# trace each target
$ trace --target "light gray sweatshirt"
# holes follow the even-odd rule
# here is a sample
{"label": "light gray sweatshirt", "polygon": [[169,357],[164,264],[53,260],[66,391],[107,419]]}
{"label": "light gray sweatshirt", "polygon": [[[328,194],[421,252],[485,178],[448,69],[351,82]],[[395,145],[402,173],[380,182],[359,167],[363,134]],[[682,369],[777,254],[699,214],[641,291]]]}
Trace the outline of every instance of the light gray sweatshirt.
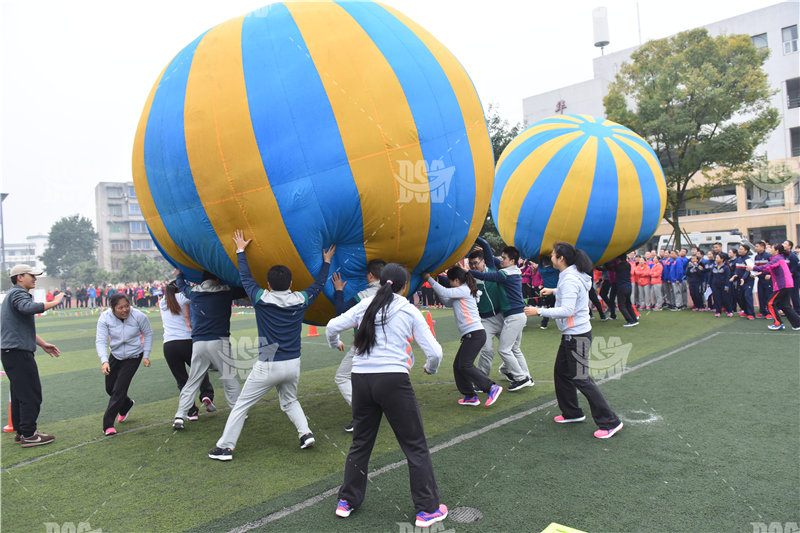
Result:
{"label": "light gray sweatshirt", "polygon": [[[385,323],[382,323],[383,313],[379,312],[376,318],[375,330],[376,334],[376,343],[370,352],[364,354],[354,353],[352,373],[377,373],[408,372],[415,362],[411,342],[415,339],[427,357],[425,368],[429,374],[435,374],[442,358],[442,348],[433,336],[420,311],[403,297],[395,294],[387,310]],[[367,308],[375,297],[368,297],[344,313],[330,320],[326,327],[326,335],[331,348],[337,348],[340,341],[340,334],[344,331],[358,326]]]}
{"label": "light gray sweatshirt", "polygon": [[554,318],[561,333],[565,335],[573,335],[585,333],[591,331],[591,326],[589,316],[589,291],[592,281],[589,275],[579,272],[573,264],[560,273],[557,287],[555,291],[556,301],[554,308],[538,308],[539,314],[544,317]]}
{"label": "light gray sweatshirt", "polygon": [[148,319],[144,313],[132,308],[127,319],[121,320],[114,315],[112,309],[108,309],[99,316],[96,335],[96,347],[97,353],[102,363],[108,362],[108,348],[112,354],[117,360],[131,359],[143,353],[143,358],[149,359],[152,347],[153,333]]}
{"label": "light gray sweatshirt", "polygon": [[476,298],[472,297],[469,287],[465,284],[458,287],[446,288],[439,284],[433,277],[429,277],[427,280],[443,304],[447,306],[452,306],[457,326],[462,337],[471,332],[484,329],[479,314]]}

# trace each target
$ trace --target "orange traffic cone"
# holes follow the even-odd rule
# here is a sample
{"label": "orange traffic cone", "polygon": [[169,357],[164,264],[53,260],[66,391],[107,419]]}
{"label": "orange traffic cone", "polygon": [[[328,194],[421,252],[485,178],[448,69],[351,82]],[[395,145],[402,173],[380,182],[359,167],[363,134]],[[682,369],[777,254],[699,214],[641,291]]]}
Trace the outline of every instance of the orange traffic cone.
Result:
{"label": "orange traffic cone", "polygon": [[432,334],[433,334],[434,338],[436,338],[435,327],[434,329],[435,320],[433,320],[430,311],[427,311],[427,315],[426,319],[427,323],[430,328]]}
{"label": "orange traffic cone", "polygon": [[11,411],[11,401],[9,398],[9,404],[8,423],[7,425],[3,427],[3,431],[7,433],[16,432],[16,430],[13,426]]}
{"label": "orange traffic cone", "polygon": [[317,331],[317,327],[314,325],[310,325],[309,328],[308,332],[307,337],[317,337],[320,335]]}

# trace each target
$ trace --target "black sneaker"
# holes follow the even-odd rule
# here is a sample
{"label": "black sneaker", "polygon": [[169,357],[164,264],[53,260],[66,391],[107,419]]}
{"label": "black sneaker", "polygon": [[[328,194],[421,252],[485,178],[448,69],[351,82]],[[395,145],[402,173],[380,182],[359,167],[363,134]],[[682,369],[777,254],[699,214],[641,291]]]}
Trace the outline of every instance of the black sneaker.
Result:
{"label": "black sneaker", "polygon": [[347,433],[348,432],[352,433],[354,430],[354,424],[352,420],[351,421],[351,422],[346,425],[344,429]]}
{"label": "black sneaker", "polygon": [[199,418],[199,410],[197,406],[195,405],[188,411],[187,416],[188,420],[191,421],[197,421]]}
{"label": "black sneaker", "polygon": [[300,445],[301,449],[305,449],[313,446],[315,440],[313,434],[309,432],[301,437],[300,438]]}
{"label": "black sneaker", "polygon": [[233,459],[232,452],[232,448],[222,448],[216,447],[208,453],[209,458],[218,460],[223,461],[229,461]]}
{"label": "black sneaker", "polygon": [[183,430],[184,428],[184,420],[181,418],[175,418],[173,424],[173,429],[176,430]]}
{"label": "black sneaker", "polygon": [[527,377],[522,380],[516,381],[511,382],[508,388],[509,391],[516,391],[526,387],[530,387],[534,386],[534,381],[529,377]]}
{"label": "black sneaker", "polygon": [[499,370],[500,374],[502,374],[505,378],[508,381],[512,383],[514,382],[514,381],[513,377],[509,374],[503,371],[504,370]]}

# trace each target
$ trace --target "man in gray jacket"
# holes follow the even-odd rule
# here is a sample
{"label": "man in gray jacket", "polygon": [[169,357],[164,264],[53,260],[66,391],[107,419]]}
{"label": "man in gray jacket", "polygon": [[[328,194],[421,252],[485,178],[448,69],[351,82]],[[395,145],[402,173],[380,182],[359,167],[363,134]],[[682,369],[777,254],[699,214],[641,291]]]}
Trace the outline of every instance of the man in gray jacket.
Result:
{"label": "man in gray jacket", "polygon": [[0,316],[2,323],[2,332],[0,340],[2,365],[10,381],[11,399],[11,422],[17,433],[14,441],[24,447],[30,447],[52,443],[55,436],[42,433],[37,430],[37,421],[42,400],[42,390],[34,354],[37,345],[52,356],[58,357],[60,353],[57,347],[44,341],[36,334],[34,316],[59,305],[63,299],[65,293],[60,293],[49,303],[35,303],[29,291],[35,287],[37,277],[43,273],[27,265],[16,265],[9,271],[13,286],[4,299]]}

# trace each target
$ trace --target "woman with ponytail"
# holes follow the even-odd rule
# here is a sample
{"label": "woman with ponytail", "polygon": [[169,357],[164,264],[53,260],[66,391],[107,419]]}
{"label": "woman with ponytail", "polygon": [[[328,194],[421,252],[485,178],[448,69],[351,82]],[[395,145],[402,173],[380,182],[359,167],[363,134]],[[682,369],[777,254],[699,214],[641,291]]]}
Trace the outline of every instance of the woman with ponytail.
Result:
{"label": "woman with ponytail", "polygon": [[555,423],[566,423],[583,422],[586,418],[578,403],[577,391],[581,391],[588,401],[594,421],[600,427],[593,436],[603,439],[609,438],[622,429],[623,424],[610,407],[589,373],[589,359],[592,341],[588,304],[588,295],[592,282],[593,263],[584,252],[565,242],[555,242],[551,256],[553,265],[560,272],[557,289],[542,289],[556,295],[555,308],[525,307],[526,316],[540,315],[554,318],[562,336],[555,362],[554,375],[556,398],[562,414],[554,418]]}
{"label": "woman with ponytail", "polygon": [[503,389],[492,381],[474,366],[475,359],[486,341],[486,333],[480,319],[477,303],[478,293],[477,285],[472,275],[458,266],[453,266],[446,274],[451,288],[442,287],[429,273],[426,277],[436,294],[445,306],[452,306],[457,326],[461,335],[461,344],[455,357],[453,368],[456,385],[459,391],[464,397],[458,400],[459,405],[477,406],[481,404],[475,391],[480,390],[489,394],[484,405],[489,406],[496,401]]}
{"label": "woman with ponytail", "polygon": [[436,374],[443,352],[418,309],[402,296],[408,283],[408,273],[402,265],[390,263],[383,268],[380,278],[380,287],[374,297],[365,299],[327,324],[326,335],[331,348],[345,349],[339,337],[342,332],[357,327],[352,372],[353,441],[345,465],[344,481],[340,489],[336,515],[344,518],[362,505],[367,485],[368,463],[383,415],[385,415],[408,461],[412,498],[415,503],[416,527],[427,527],[447,517],[447,507],[441,504],[420,413],[409,375],[414,362],[411,343],[414,339],[426,354],[427,361],[422,370],[427,374]]}

